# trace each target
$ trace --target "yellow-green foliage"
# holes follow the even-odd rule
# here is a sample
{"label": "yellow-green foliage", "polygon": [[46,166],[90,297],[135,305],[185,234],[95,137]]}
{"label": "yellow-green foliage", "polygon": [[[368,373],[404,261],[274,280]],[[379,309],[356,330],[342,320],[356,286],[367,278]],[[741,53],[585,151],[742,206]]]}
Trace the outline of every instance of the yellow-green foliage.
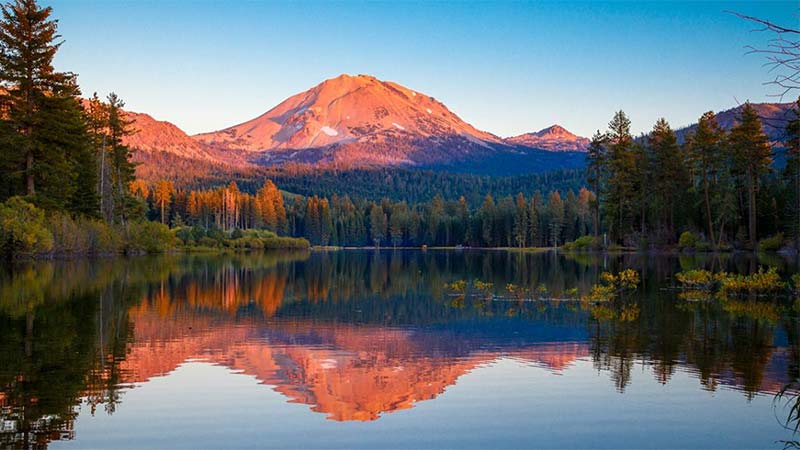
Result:
{"label": "yellow-green foliage", "polygon": [[723,272],[716,274],[715,279],[720,283],[720,294],[724,297],[740,295],[757,294],[764,294],[775,293],[785,288],[787,284],[782,281],[775,267],[771,267],[766,271],[760,266],[758,271],[749,275],[731,274]]}
{"label": "yellow-green foliage", "polygon": [[689,289],[678,294],[678,297],[683,300],[690,301],[708,301],[714,298],[712,293],[708,290],[696,289]]}
{"label": "yellow-green foliage", "polygon": [[521,300],[525,298],[527,293],[526,289],[520,286],[510,283],[506,285],[506,291],[508,292],[509,296],[518,300]]}
{"label": "yellow-green foliage", "polygon": [[800,273],[799,273],[792,275],[792,280],[794,293],[796,296],[800,296]]}
{"label": "yellow-green foliage", "polygon": [[126,252],[131,253],[160,253],[166,251],[174,246],[174,237],[167,226],[156,222],[144,221],[132,222],[128,224],[127,229],[128,240],[126,247]]}
{"label": "yellow-green foliage", "polygon": [[780,317],[778,309],[774,303],[768,302],[756,301],[728,300],[722,303],[723,310],[727,311],[735,316],[743,316],[758,320],[767,321],[773,323],[777,322]]}
{"label": "yellow-green foliage", "polygon": [[616,295],[616,288],[612,285],[596,284],[591,287],[589,295],[583,297],[582,300],[586,301],[599,302],[610,301],[614,299]]}
{"label": "yellow-green foliage", "polygon": [[473,286],[476,290],[481,291],[485,293],[489,293],[493,290],[494,284],[489,282],[484,282],[480,280],[476,280],[473,282]]}
{"label": "yellow-green foliage", "polygon": [[629,291],[635,290],[639,286],[640,278],[638,272],[632,269],[626,269],[616,274],[608,272],[603,272],[600,277],[602,283],[593,285],[589,294],[581,300],[598,302],[603,301],[610,301],[614,299],[619,295]]}
{"label": "yellow-green foliage", "polygon": [[102,255],[122,253],[125,245],[125,239],[121,229],[113,227],[103,221],[85,218],[73,218],[66,214],[60,213],[53,213],[48,218],[48,227],[53,237],[54,243],[52,252],[57,255],[84,254]]}
{"label": "yellow-green foliage", "polygon": [[617,316],[616,310],[612,307],[605,305],[593,305],[590,310],[592,315],[596,320],[603,321],[607,321],[615,319]]}
{"label": "yellow-green foliage", "polygon": [[680,235],[679,240],[679,247],[686,249],[693,249],[697,246],[698,240],[697,236],[691,232],[685,231]]}
{"label": "yellow-green foliage", "polygon": [[765,252],[776,251],[780,249],[784,244],[784,235],[781,233],[776,234],[776,235],[763,239],[759,242],[759,250]]}
{"label": "yellow-green foliage", "polygon": [[12,197],[0,206],[0,252],[12,257],[27,256],[49,252],[53,245],[53,237],[46,225],[44,211],[18,197]]}
{"label": "yellow-green foliage", "polygon": [[564,244],[563,247],[564,250],[589,250],[594,249],[599,247],[597,240],[593,236],[588,235],[577,238],[575,241]]}
{"label": "yellow-green foliage", "polygon": [[710,271],[704,270],[689,270],[677,273],[675,276],[684,289],[699,290],[710,290],[715,283],[714,276]]}
{"label": "yellow-green foliage", "polygon": [[452,291],[456,293],[460,293],[462,294],[466,292],[467,284],[466,280],[457,280],[450,283],[445,284],[445,289]]}
{"label": "yellow-green foliage", "polygon": [[622,309],[619,316],[619,320],[623,322],[630,322],[634,321],[638,319],[640,314],[640,307],[636,304],[625,305]]}
{"label": "yellow-green foliage", "polygon": [[279,237],[273,231],[256,229],[241,230],[237,229],[230,233],[226,233],[219,230],[206,230],[200,227],[182,227],[172,230],[179,244],[190,247],[219,248],[227,248],[239,250],[276,249],[306,249],[310,248],[310,243],[304,238]]}

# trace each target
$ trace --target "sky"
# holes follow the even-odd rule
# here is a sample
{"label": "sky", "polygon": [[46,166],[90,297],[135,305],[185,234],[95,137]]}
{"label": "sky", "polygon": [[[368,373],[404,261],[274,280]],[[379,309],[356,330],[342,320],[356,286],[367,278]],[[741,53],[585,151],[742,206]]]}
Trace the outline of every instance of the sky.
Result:
{"label": "sky", "polygon": [[45,0],[54,10],[64,42],[56,59],[56,69],[78,73],[83,94],[117,92],[127,103],[126,108],[172,122],[191,134],[221,129],[257,117],[290,96],[340,74],[368,74],[432,95],[473,126],[504,137],[535,131],[557,123],[584,137],[606,127],[614,112],[622,108],[631,118],[634,133],[647,132],[659,117],[666,117],[675,128],[693,123],[705,110],[724,110],[748,100],[754,102],[775,101],[776,89],[762,84],[770,78],[761,55],[746,55],[746,45],[762,46],[771,34],[754,31],[757,26],[725,12],[731,10],[772,20],[788,26],[800,26],[798,1],[720,2],[451,2],[278,1],[146,0]]}

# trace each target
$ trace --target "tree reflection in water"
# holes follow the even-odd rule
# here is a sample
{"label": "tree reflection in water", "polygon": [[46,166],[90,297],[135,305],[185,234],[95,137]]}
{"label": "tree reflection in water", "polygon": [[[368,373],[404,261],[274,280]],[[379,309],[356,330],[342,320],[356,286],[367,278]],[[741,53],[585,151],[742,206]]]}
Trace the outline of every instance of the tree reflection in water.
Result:
{"label": "tree reflection in water", "polygon": [[[304,403],[333,420],[375,420],[385,413],[412,407],[417,402],[435,398],[467,372],[506,356],[557,371],[563,371],[578,359],[588,359],[622,393],[630,385],[632,368],[639,363],[651,368],[655,380],[666,385],[678,369],[693,372],[705,390],[716,390],[721,384],[742,390],[748,398],[761,392],[777,393],[786,382],[798,379],[798,337],[796,309],[777,300],[760,300],[758,306],[681,301],[669,287],[675,272],[692,268],[749,272],[759,263],[738,258],[608,256],[510,252],[345,252],[268,253],[230,256],[181,256],[35,264],[16,268],[0,277],[0,444],[23,448],[46,447],[51,440],[73,438],[76,414],[113,413],[124,406],[123,393],[133,385],[170,372],[187,359],[198,358],[250,374],[294,402]],[[454,299],[444,286],[458,280],[481,280],[483,290],[498,292],[508,285],[554,299],[585,296],[602,273],[631,267],[641,273],[641,287],[634,295],[598,305],[569,302],[491,301],[491,295]],[[783,274],[797,271],[796,263],[773,259]]]}

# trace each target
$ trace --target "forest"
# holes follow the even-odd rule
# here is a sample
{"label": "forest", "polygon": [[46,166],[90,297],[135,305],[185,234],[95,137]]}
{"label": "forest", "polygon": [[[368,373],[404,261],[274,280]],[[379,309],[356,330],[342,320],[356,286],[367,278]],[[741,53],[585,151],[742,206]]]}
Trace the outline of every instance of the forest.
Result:
{"label": "forest", "polygon": [[[778,149],[784,153],[785,165],[779,171],[773,163],[774,151],[753,108],[745,104],[739,124],[728,132],[720,128],[712,112],[702,115],[695,130],[682,145],[665,119],[658,120],[650,134],[636,138],[630,134],[630,122],[622,110],[614,115],[607,132],[595,134],[588,153],[584,187],[540,192],[536,183],[531,183],[532,192],[495,197],[486,193],[477,205],[462,196],[447,198],[426,188],[437,184],[436,178],[416,184],[420,197],[434,195],[430,200],[413,202],[385,197],[378,200],[333,193],[329,196],[281,194],[270,179],[253,195],[241,191],[235,182],[213,190],[176,190],[166,181],[157,182],[154,190],[138,179],[136,194],[149,208],[151,219],[178,226],[215,227],[231,231],[237,228],[266,228],[277,233],[307,238],[312,244],[340,246],[410,246],[555,247],[565,245],[572,249],[652,249],[719,250],[743,249],[778,250],[800,237],[799,123],[796,115],[786,123],[786,146]],[[319,175],[324,192],[336,184],[329,174]],[[551,179],[570,182],[570,172],[564,172]],[[167,194],[159,194],[159,186],[169,185]],[[376,171],[374,176],[391,178],[391,174]],[[344,171],[342,185],[352,176]],[[302,190],[314,191],[310,182]]]}
{"label": "forest", "polygon": [[[720,127],[712,111],[700,116],[696,129],[681,141],[665,119],[660,119],[646,135],[633,137],[629,118],[621,110],[614,115],[605,132],[598,131],[591,140],[585,169],[520,176],[485,176],[404,169],[339,169],[296,166],[257,169],[226,178],[223,172],[176,186],[168,180],[137,179],[132,149],[123,140],[135,131],[123,113],[124,101],[113,92],[102,99],[96,94],[83,99],[75,73],[56,71],[52,62],[62,43],[51,8],[39,6],[35,0],[20,0],[3,6],[0,24],[0,202],[0,252],[7,256],[33,255],[138,253],[160,251],[179,246],[264,248],[307,245],[287,238],[304,238],[316,246],[391,246],[560,247],[572,249],[685,250],[725,251],[735,249],[786,250],[800,247],[800,98],[792,117],[787,117],[783,140],[771,143],[755,110],[746,103],[737,124],[728,131]],[[774,164],[779,153],[782,165]]]}

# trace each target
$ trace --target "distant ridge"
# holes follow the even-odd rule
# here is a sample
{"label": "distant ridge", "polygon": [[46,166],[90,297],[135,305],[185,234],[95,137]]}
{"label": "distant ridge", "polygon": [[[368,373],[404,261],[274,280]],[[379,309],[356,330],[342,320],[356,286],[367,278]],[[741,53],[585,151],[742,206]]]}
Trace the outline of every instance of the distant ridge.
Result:
{"label": "distant ridge", "polygon": [[582,152],[586,151],[590,141],[588,138],[578,136],[558,125],[553,125],[542,130],[508,138],[504,141],[508,143],[551,151],[563,152],[564,151],[577,151]]}

